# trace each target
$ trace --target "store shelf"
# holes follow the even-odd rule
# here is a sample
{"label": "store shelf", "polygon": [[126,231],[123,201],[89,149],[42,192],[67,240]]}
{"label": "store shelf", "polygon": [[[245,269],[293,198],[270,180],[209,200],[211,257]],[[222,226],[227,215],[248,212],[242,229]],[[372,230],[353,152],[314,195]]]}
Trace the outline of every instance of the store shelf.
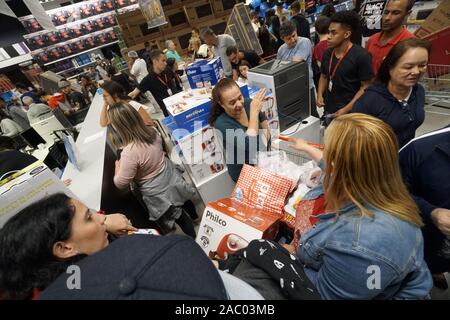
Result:
{"label": "store shelf", "polygon": [[119,42],[119,40],[117,40],[112,42],[96,47],[92,48],[88,50],[86,50],[77,54],[76,54],[59,59],[48,63],[44,64],[44,66],[47,66],[55,63],[61,61],[69,59],[82,54],[85,53],[86,53],[111,45]]}
{"label": "store shelf", "polygon": [[70,71],[75,70],[77,69],[86,67],[92,65],[96,63],[97,62],[93,61],[92,62],[79,66],[70,68],[68,69],[57,72],[56,74],[59,74],[57,75]]}

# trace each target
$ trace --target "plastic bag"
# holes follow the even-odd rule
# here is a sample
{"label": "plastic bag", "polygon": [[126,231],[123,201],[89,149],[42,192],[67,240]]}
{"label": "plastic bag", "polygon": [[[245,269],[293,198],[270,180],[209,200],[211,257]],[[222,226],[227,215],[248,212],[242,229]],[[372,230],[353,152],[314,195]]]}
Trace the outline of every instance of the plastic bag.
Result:
{"label": "plastic bag", "polygon": [[280,216],[283,216],[283,209],[287,196],[295,186],[292,182],[292,180],[269,171],[265,169],[248,165],[244,165],[241,172],[235,188],[232,194],[232,198],[252,208],[261,209]]}

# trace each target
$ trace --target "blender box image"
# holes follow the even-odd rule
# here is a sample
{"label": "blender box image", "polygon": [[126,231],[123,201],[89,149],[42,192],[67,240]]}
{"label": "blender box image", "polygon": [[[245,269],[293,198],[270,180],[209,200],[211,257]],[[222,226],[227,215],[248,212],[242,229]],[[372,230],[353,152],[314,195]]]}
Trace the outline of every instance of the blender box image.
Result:
{"label": "blender box image", "polygon": [[247,246],[250,241],[257,239],[274,239],[278,232],[280,218],[263,210],[254,209],[243,205],[236,201],[229,198],[225,198],[208,204],[203,214],[196,241],[210,258],[217,256],[222,259],[226,258],[231,254]]}
{"label": "blender box image", "polygon": [[192,89],[210,87],[216,84],[223,76],[223,69],[220,57],[218,57],[211,60],[198,60],[189,65],[186,69],[187,78]]}
{"label": "blender box image", "polygon": [[[276,136],[280,135],[279,119],[277,106],[275,104],[275,100],[273,92],[269,88],[266,92],[265,97],[261,111],[267,119],[268,125],[272,136]],[[248,86],[249,96],[250,98],[254,98],[258,92],[259,92],[260,88],[255,86]]]}

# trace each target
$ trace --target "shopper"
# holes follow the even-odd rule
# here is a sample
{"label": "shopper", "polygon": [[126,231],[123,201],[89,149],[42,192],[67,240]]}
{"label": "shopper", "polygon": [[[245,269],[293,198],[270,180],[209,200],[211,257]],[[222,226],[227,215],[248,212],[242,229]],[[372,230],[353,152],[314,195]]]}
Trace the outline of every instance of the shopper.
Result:
{"label": "shopper", "polygon": [[50,117],[53,116],[52,110],[51,110],[49,106],[43,103],[34,103],[34,101],[31,97],[27,96],[23,98],[23,100],[25,105],[28,110],[26,114],[30,123],[32,124]]}
{"label": "shopper", "polygon": [[382,62],[396,43],[412,38],[416,37],[407,30],[404,26],[413,6],[414,1],[408,0],[389,0],[386,4],[383,12],[381,25],[382,31],[371,36],[366,43],[366,48],[372,56],[372,63],[375,75],[377,74]]}
{"label": "shopper", "polygon": [[125,89],[118,83],[114,81],[105,81],[102,86],[104,103],[100,116],[100,126],[105,127],[110,124],[107,111],[110,106],[116,103],[127,103],[131,105],[139,114],[143,121],[145,125],[150,126],[155,126],[155,123],[146,110],[145,106],[137,102],[132,100],[126,93]]}
{"label": "shopper", "polygon": [[191,32],[191,38],[189,39],[188,52],[195,58],[198,51],[201,45],[200,33],[199,29],[195,28],[193,28]]}
{"label": "shopper", "polygon": [[182,59],[181,57],[176,50],[176,48],[175,43],[171,40],[167,40],[165,44],[166,44],[166,50],[167,48],[166,56],[167,60],[169,58],[174,58],[177,63],[182,61]]}
{"label": "shopper", "polygon": [[107,66],[105,62],[99,57],[96,57],[95,59],[96,63],[96,67],[95,68],[99,75],[100,75],[101,79],[106,80],[108,79],[108,74],[106,70]]}
{"label": "shopper", "polygon": [[280,25],[280,20],[277,16],[273,16],[271,17],[270,18],[270,25],[269,30],[275,37],[276,38],[275,43],[275,48],[278,52],[278,50],[281,46],[283,43],[283,41],[280,36],[280,29],[281,23]]}
{"label": "shopper", "polygon": [[0,110],[4,111],[6,114],[24,130],[30,128],[30,124],[28,119],[27,117],[27,113],[23,110],[21,106],[17,106],[13,104],[9,106],[6,105],[6,103],[3,98],[0,97]]}
{"label": "shopper", "polygon": [[120,84],[126,91],[126,92],[130,92],[133,90],[133,86],[131,83],[128,75],[122,72],[117,70],[114,66],[108,66],[107,69],[108,76],[111,81],[114,81]]}
{"label": "shopper", "polygon": [[382,63],[378,75],[376,84],[369,87],[363,95],[354,105],[352,112],[366,113],[381,119],[392,127],[397,137],[398,141],[400,147],[404,146],[407,142],[414,138],[416,129],[424,122],[425,114],[424,108],[425,100],[425,93],[424,89],[418,82],[421,76],[425,73],[431,49],[430,43],[425,40],[415,38],[400,42],[394,46]]}
{"label": "shopper", "polygon": [[296,249],[298,257],[305,266],[305,273],[316,287],[323,299],[422,299],[427,297],[432,287],[431,275],[424,260],[423,251],[424,244],[420,228],[424,226],[418,209],[402,180],[398,159],[398,145],[392,129],[379,119],[364,114],[352,114],[339,117],[331,123],[325,133],[325,149],[323,153],[300,139],[292,139],[294,149],[305,152],[323,168],[323,184],[310,193],[324,192],[327,213],[319,216],[319,221],[316,226],[303,234]]}
{"label": "shopper", "polygon": [[148,74],[147,64],[144,59],[139,58],[137,52],[135,51],[128,51],[127,55],[129,59],[130,73],[135,78],[137,83],[139,84]]}
{"label": "shopper", "polygon": [[260,130],[264,131],[267,140],[270,139],[268,128],[267,121],[261,111],[266,89],[261,89],[253,100],[243,98],[242,94],[239,87],[236,82],[230,79],[222,79],[217,83],[212,92],[212,108],[210,113],[209,122],[210,125],[220,131],[226,152],[228,172],[233,181],[237,181],[239,177],[243,164],[254,164],[256,152],[263,149],[264,144]]}
{"label": "shopper", "polygon": [[296,27],[297,35],[300,37],[306,38],[310,40],[311,39],[310,30],[310,26],[308,21],[303,14],[300,13],[300,1],[296,1],[292,3],[290,7],[291,11],[291,16],[290,21],[294,22]]}
{"label": "shopper", "polygon": [[321,16],[316,20],[315,25],[315,31],[319,39],[319,42],[314,46],[313,53],[313,58],[316,62],[319,68],[321,67],[321,66],[323,55],[325,51],[328,47],[328,29],[330,25],[331,19],[325,16]]}
{"label": "shopper", "polygon": [[4,136],[0,136],[0,181],[6,178],[12,174],[30,165],[38,160],[34,156],[21,152],[17,150],[13,139],[9,137]]}
{"label": "shopper", "polygon": [[195,195],[195,189],[184,181],[181,170],[163,153],[162,141],[156,129],[147,127],[137,111],[127,103],[120,102],[111,106],[108,110],[108,117],[119,138],[122,149],[120,161],[116,161],[116,165],[114,177],[114,183],[118,189],[126,189],[133,182],[147,207],[150,221],[156,221],[165,234],[175,229],[175,223],[179,225],[183,232],[195,239],[196,234],[193,223],[186,211],[188,207],[183,205]]}
{"label": "shopper", "polygon": [[66,194],[58,193],[36,202],[25,208],[8,220],[0,231],[0,288],[0,292],[10,299],[37,299],[41,292],[71,265],[88,255],[92,255],[109,245],[108,234],[123,235],[136,230],[125,216],[121,214],[102,215],[91,210],[78,200],[69,198]]}
{"label": "shopper", "polygon": [[21,94],[20,97],[20,101],[21,99],[22,103],[23,105],[23,101],[22,101],[23,97],[28,96],[32,97],[36,104],[41,102],[39,98],[35,92],[31,91],[30,91],[28,87],[22,83],[18,83],[15,85],[17,90]]}
{"label": "shopper", "polygon": [[324,113],[333,117],[342,115],[350,112],[354,104],[364,92],[374,78],[370,54],[363,48],[351,42],[351,35],[359,21],[351,11],[341,11],[332,16],[329,28],[328,41],[328,48],[323,55],[321,67],[321,74],[319,82],[317,97],[317,106],[325,108]]}
{"label": "shopper", "polygon": [[410,142],[401,149],[399,154],[400,164],[405,182],[414,198],[421,212],[426,227],[422,229],[425,243],[425,259],[430,270],[434,274],[439,274],[450,271],[450,157],[450,126],[415,139]]}
{"label": "shopper", "polygon": [[23,131],[23,129],[15,122],[8,116],[6,114],[3,110],[0,110],[0,135],[4,136],[11,137],[18,135],[19,133]]}
{"label": "shopper", "polygon": [[330,18],[336,13],[336,10],[333,4],[331,3],[329,3],[324,6],[320,15],[320,16],[324,16]]}
{"label": "shopper", "polygon": [[259,16],[258,12],[254,11],[251,11],[249,14],[250,20],[254,31],[257,36],[259,35],[260,25]]}
{"label": "shopper", "polygon": [[226,49],[226,53],[227,57],[231,64],[233,71],[233,79],[236,80],[239,76],[239,72],[238,70],[240,62],[243,60],[247,61],[250,64],[251,68],[255,67],[261,64],[265,63],[265,60],[259,56],[254,50],[248,51],[241,51],[235,46],[231,46]]}
{"label": "shopper", "polygon": [[94,81],[87,75],[81,75],[79,79],[79,83],[81,87],[83,96],[90,104],[97,91],[97,86],[95,80]]}
{"label": "shopper", "polygon": [[175,94],[179,92],[183,91],[183,84],[180,75],[179,76],[178,64],[175,59],[176,58],[168,58],[167,61],[167,66],[166,70],[168,77],[173,79],[174,86],[173,86],[175,90],[174,91],[173,93]]}
{"label": "shopper", "polygon": [[83,109],[88,107],[88,105],[85,100],[84,95],[79,92],[72,90],[70,82],[69,82],[65,80],[61,80],[63,81],[59,81],[58,85],[60,89],[60,92],[64,95],[65,101],[69,103],[71,109],[73,110],[69,110],[69,113]]}
{"label": "shopper", "polygon": [[224,34],[220,35],[216,35],[214,31],[209,28],[202,31],[202,38],[206,44],[210,47],[215,57],[220,57],[224,72],[225,76],[231,78],[232,76],[232,68],[226,54],[226,49],[231,46],[236,46],[236,42],[231,35]]}
{"label": "shopper", "polygon": [[151,71],[132,92],[129,93],[129,95],[133,100],[142,92],[144,95],[148,90],[152,94],[162,111],[165,116],[168,116],[169,114],[163,100],[164,99],[172,95],[175,90],[174,83],[173,79],[168,77],[166,70],[167,65],[166,58],[165,54],[160,50],[155,49],[151,53],[150,58],[152,66],[152,70]]}
{"label": "shopper", "polygon": [[239,65],[239,74],[238,81],[243,83],[247,83],[248,77],[248,72],[251,67],[249,63],[246,60],[242,60]]}

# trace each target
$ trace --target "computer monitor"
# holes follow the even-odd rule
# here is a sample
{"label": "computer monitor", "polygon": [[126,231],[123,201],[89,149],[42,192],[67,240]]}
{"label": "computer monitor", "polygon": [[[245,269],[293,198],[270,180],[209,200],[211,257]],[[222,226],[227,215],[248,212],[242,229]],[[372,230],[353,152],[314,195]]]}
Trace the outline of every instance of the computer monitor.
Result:
{"label": "computer monitor", "polygon": [[34,149],[37,149],[40,144],[46,144],[46,142],[38,133],[35,129],[31,128],[29,128],[21,133],[20,135],[25,141],[28,145]]}

